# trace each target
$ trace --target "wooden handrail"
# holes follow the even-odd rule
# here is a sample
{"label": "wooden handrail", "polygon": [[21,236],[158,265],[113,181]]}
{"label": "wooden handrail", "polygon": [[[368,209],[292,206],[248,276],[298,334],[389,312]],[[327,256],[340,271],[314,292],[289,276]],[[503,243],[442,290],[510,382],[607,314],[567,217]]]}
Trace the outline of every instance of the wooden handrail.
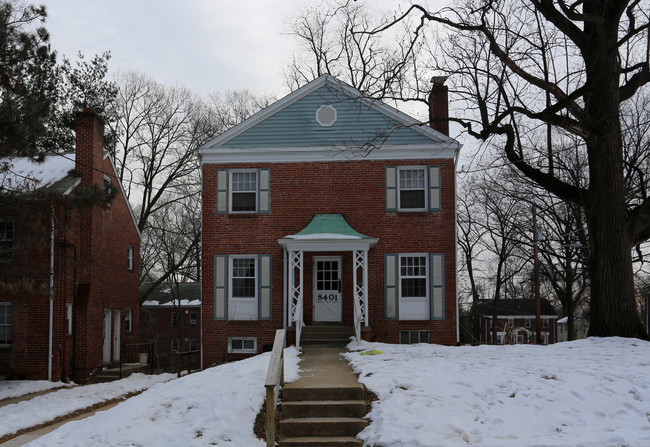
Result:
{"label": "wooden handrail", "polygon": [[275,415],[277,403],[278,391],[279,387],[284,386],[284,347],[286,334],[285,329],[277,329],[273,346],[265,383],[266,391],[266,435],[267,447],[275,447]]}

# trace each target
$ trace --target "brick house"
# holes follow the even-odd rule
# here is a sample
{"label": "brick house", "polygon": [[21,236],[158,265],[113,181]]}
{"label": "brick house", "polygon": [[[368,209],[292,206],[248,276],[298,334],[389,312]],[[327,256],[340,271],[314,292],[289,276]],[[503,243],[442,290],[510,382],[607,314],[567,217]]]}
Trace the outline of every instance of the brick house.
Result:
{"label": "brick house", "polygon": [[330,75],[323,75],[204,145],[199,151],[203,180],[202,298],[203,308],[203,352],[205,365],[258,353],[271,344],[276,329],[286,327],[290,331],[288,342],[300,345],[303,327],[318,325],[351,327],[358,338],[394,343],[427,342],[452,345],[458,342],[456,279],[455,210],[455,164],[461,144],[448,137],[448,122],[434,119],[447,117],[447,88],[441,79],[435,79],[430,99],[433,128],[422,124],[385,103],[367,97]]}
{"label": "brick house", "polygon": [[[497,344],[534,344],[536,340],[536,308],[534,299],[500,299],[495,302],[491,300],[484,300],[476,307],[480,317],[480,342],[492,344],[493,334],[494,316],[496,316],[497,334]],[[548,300],[541,298],[540,303],[540,311],[542,330],[542,344],[552,344],[558,342],[558,328],[557,324],[558,316],[556,311]]]}
{"label": "brick house", "polygon": [[140,234],[111,159],[103,147],[103,121],[89,108],[76,115],[76,152],[47,155],[41,164],[21,157],[2,160],[10,163],[8,172],[1,175],[0,216],[0,374],[12,378],[87,381],[105,365],[120,361],[121,344],[138,342],[139,303],[138,299]]}
{"label": "brick house", "polygon": [[[201,330],[201,284],[196,282],[173,284],[162,284],[156,287],[153,291],[141,305],[140,320],[140,337],[142,343],[151,343],[153,347],[154,367],[176,371],[176,355],[179,352],[196,351],[200,350]],[[142,285],[141,293],[148,289],[148,285]]]}

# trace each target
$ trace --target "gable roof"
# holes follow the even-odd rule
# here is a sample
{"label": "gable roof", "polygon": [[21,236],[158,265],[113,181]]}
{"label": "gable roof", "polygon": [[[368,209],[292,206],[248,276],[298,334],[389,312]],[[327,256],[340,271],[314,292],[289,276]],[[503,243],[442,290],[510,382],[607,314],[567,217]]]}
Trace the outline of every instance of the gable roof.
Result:
{"label": "gable roof", "polygon": [[[143,306],[172,306],[177,304],[180,298],[182,306],[201,306],[201,284],[198,282],[185,282],[176,284],[164,283],[157,286],[148,297],[148,300],[142,303]],[[139,288],[141,297],[148,288],[149,290],[150,284],[144,284]],[[176,288],[178,285],[178,292],[176,295]]]}
{"label": "gable roof", "polygon": [[43,162],[37,162],[28,157],[15,157],[0,159],[0,166],[6,165],[9,170],[0,173],[0,190],[13,192],[22,191],[51,191],[67,195],[80,183],[81,177],[74,172],[75,166],[75,153],[55,154],[45,156]]}
{"label": "gable roof", "polygon": [[[494,314],[506,316],[528,316],[536,314],[535,299],[500,299],[495,301],[491,300],[484,301],[478,305],[478,311],[480,315],[488,315],[490,316]],[[547,299],[541,298],[540,305],[541,315],[550,316],[557,316],[557,313],[550,303]]]}
{"label": "gable roof", "polygon": [[[235,162],[245,160],[265,161],[270,157],[270,161],[303,161],[306,153],[311,153],[313,158],[317,148],[330,150],[328,159],[332,159],[332,148],[357,148],[364,147],[372,149],[369,157],[389,158],[389,148],[401,147],[400,158],[409,158],[403,149],[407,147],[424,151],[411,158],[430,158],[437,151],[445,151],[444,158],[454,158],[461,145],[457,141],[380,101],[366,96],[357,90],[330,75],[323,75],[293,92],[202,146],[197,152],[203,163],[218,162]],[[319,124],[315,113],[322,105],[335,108],[337,117],[332,125]],[[424,152],[430,157],[421,157]]]}

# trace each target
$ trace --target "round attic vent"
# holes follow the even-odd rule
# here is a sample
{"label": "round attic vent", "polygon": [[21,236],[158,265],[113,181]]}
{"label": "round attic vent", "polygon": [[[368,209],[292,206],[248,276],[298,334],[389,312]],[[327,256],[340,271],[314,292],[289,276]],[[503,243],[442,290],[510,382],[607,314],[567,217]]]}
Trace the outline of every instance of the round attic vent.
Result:
{"label": "round attic vent", "polygon": [[337,118],[337,112],[335,108],[330,105],[322,105],[317,109],[316,114],[316,119],[319,124],[324,127],[330,127],[336,122]]}

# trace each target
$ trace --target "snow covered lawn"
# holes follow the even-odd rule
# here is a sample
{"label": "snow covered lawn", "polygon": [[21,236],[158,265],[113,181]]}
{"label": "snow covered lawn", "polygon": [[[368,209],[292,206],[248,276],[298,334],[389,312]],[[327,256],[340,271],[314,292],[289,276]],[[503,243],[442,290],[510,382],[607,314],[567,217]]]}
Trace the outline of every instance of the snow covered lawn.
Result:
{"label": "snow covered lawn", "polygon": [[[157,383],[168,381],[176,377],[176,374],[149,375],[134,374],[127,378],[113,382],[82,386],[59,390],[24,401],[0,407],[0,437],[53,420],[61,416],[90,407],[96,404],[121,397],[131,393],[143,390]],[[28,381],[21,381],[24,389],[29,389],[33,388]],[[28,393],[18,392],[20,383],[14,383],[13,387],[21,396]],[[37,384],[42,382],[37,380]]]}
{"label": "snow covered lawn", "polygon": [[55,388],[75,386],[73,384],[68,384],[61,382],[52,382],[45,380],[0,380],[0,401],[5,399],[17,397],[33,393],[50,390]]}
{"label": "snow covered lawn", "polygon": [[650,343],[634,339],[610,338],[591,338],[548,346],[517,345],[511,346],[448,347],[433,345],[393,345],[374,343],[362,343],[361,350],[381,349],[382,354],[361,356],[359,352],[347,353],[346,357],[360,375],[360,381],[379,396],[369,415],[372,422],[359,436],[370,445],[385,446],[584,446],[650,446]]}
{"label": "snow covered lawn", "polygon": [[[158,384],[144,392],[108,410],[100,412],[86,419],[68,423],[56,430],[30,443],[29,447],[122,446],[225,446],[242,447],[265,446],[265,442],[256,438],[253,432],[254,420],[262,405],[265,395],[264,383],[270,358],[270,352],[246,359],[218,366],[165,383]],[[298,350],[288,347],[285,351],[285,377],[288,382],[298,378]]]}

